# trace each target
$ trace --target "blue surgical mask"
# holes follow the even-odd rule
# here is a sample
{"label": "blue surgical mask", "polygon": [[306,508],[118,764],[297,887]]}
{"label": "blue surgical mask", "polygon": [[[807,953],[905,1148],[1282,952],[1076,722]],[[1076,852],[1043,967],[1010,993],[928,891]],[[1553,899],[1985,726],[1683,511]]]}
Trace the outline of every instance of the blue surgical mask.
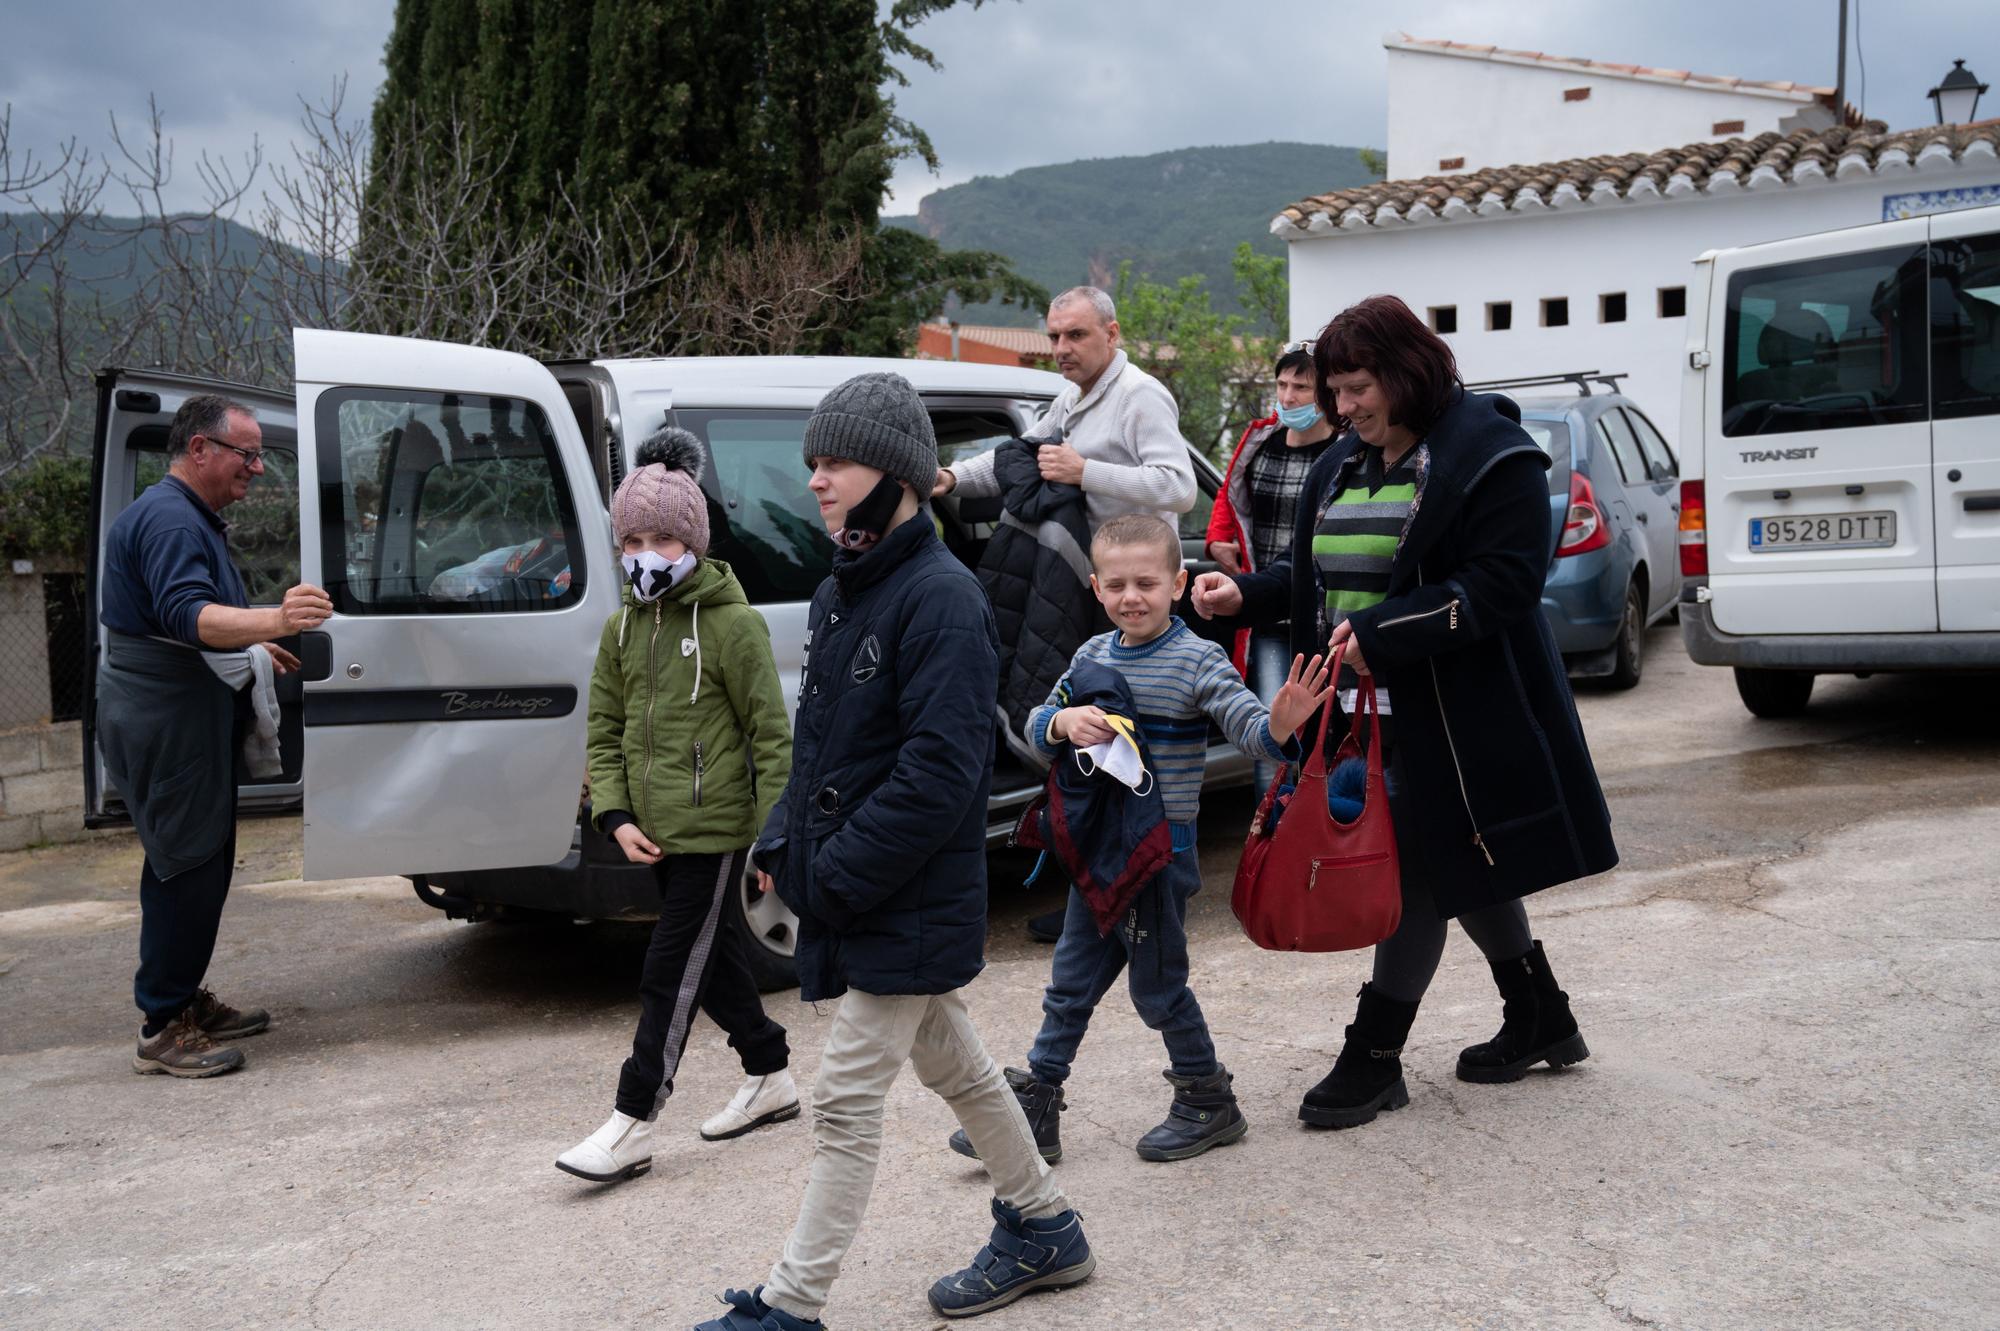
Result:
{"label": "blue surgical mask", "polygon": [[1280,423],[1288,429],[1302,431],[1310,429],[1317,425],[1322,419],[1322,414],[1316,402],[1309,402],[1292,408],[1280,407],[1277,413]]}

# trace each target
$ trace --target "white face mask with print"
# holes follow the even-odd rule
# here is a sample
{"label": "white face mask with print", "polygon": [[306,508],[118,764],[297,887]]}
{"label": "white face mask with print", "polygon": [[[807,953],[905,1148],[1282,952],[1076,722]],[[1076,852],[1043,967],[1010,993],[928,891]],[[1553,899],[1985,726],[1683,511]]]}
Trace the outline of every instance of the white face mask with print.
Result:
{"label": "white face mask with print", "polygon": [[1150,790],[1151,774],[1145,769],[1141,753],[1130,732],[1130,722],[1122,716],[1107,715],[1106,719],[1117,732],[1112,739],[1075,750],[1075,757],[1079,768],[1087,775],[1100,770],[1143,796]]}
{"label": "white face mask with print", "polygon": [[644,603],[655,601],[688,575],[698,561],[692,551],[685,551],[678,559],[670,561],[657,551],[644,550],[637,553],[621,555],[621,565],[637,599]]}

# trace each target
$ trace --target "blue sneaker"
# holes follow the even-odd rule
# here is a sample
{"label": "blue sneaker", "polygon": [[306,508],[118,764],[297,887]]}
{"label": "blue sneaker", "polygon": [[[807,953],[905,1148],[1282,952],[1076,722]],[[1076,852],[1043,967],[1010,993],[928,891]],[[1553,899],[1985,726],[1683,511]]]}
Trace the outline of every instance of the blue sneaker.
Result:
{"label": "blue sneaker", "polygon": [[806,1321],[764,1304],[760,1297],[763,1286],[753,1291],[728,1290],[719,1299],[731,1309],[721,1317],[699,1323],[692,1331],[824,1331],[823,1321],[816,1319]]}
{"label": "blue sneaker", "polygon": [[1076,1285],[1091,1276],[1096,1263],[1082,1230],[1079,1215],[1073,1208],[1051,1218],[1027,1220],[996,1197],[991,1204],[996,1223],[988,1242],[978,1253],[969,1267],[936,1281],[927,1295],[933,1308],[944,1317],[966,1317],[994,1311],[1035,1290]]}

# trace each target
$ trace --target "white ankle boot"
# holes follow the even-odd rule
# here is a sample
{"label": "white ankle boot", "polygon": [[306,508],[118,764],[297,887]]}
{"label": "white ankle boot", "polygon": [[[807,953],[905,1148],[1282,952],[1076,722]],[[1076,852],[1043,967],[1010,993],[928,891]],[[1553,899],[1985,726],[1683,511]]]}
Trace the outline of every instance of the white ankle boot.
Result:
{"label": "white ankle boot", "polygon": [[700,1134],[704,1140],[716,1141],[739,1137],[759,1127],[797,1117],[800,1112],[799,1094],[788,1070],[772,1074],[747,1078],[725,1109],[701,1125]]}
{"label": "white ankle boot", "polygon": [[572,1175],[595,1182],[617,1182],[648,1171],[652,1162],[651,1134],[653,1126],[651,1122],[614,1111],[609,1120],[588,1138],[558,1157],[555,1167]]}

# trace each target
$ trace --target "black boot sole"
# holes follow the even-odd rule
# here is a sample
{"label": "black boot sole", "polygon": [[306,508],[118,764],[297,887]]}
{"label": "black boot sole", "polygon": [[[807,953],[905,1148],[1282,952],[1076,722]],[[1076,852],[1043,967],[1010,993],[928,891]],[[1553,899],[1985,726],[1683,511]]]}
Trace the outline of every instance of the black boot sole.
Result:
{"label": "black boot sole", "polygon": [[556,1167],[561,1171],[584,1180],[597,1183],[615,1183],[633,1178],[650,1171],[653,1158],[649,1157],[613,1172],[604,1174],[590,1173],[557,1160]]}
{"label": "black boot sole", "polygon": [[1193,1158],[1213,1148],[1227,1145],[1241,1140],[1247,1135],[1248,1127],[1247,1119],[1240,1119],[1234,1124],[1225,1128],[1213,1135],[1186,1146],[1165,1150],[1139,1145],[1134,1149],[1141,1159],[1151,1162],[1174,1162]]}
{"label": "black boot sole", "polygon": [[791,1105],[765,1113],[741,1127],[713,1136],[698,1130],[698,1135],[703,1141],[718,1142],[736,1139],[763,1127],[792,1120],[800,1116],[802,1111],[800,1103],[795,1101]]}
{"label": "black boot sole", "polygon": [[1375,1119],[1379,1113],[1399,1109],[1408,1105],[1409,1097],[1405,1080],[1399,1076],[1393,1083],[1368,1101],[1352,1106],[1319,1106],[1303,1102],[1299,1111],[1299,1121],[1311,1127],[1341,1129],[1363,1125]]}
{"label": "black boot sole", "polygon": [[[964,1157],[977,1161],[981,1159],[968,1140],[961,1141],[956,1132],[948,1143],[953,1151]],[[1063,1151],[1059,1144],[1053,1147],[1037,1146],[1037,1151],[1046,1164],[1054,1165],[1062,1159]]]}
{"label": "black boot sole", "polygon": [[1554,1070],[1585,1061],[1590,1055],[1580,1031],[1510,1063],[1492,1066],[1469,1065],[1461,1058],[1456,1069],[1457,1079],[1474,1084],[1504,1084],[1521,1080],[1535,1064],[1545,1062]]}

